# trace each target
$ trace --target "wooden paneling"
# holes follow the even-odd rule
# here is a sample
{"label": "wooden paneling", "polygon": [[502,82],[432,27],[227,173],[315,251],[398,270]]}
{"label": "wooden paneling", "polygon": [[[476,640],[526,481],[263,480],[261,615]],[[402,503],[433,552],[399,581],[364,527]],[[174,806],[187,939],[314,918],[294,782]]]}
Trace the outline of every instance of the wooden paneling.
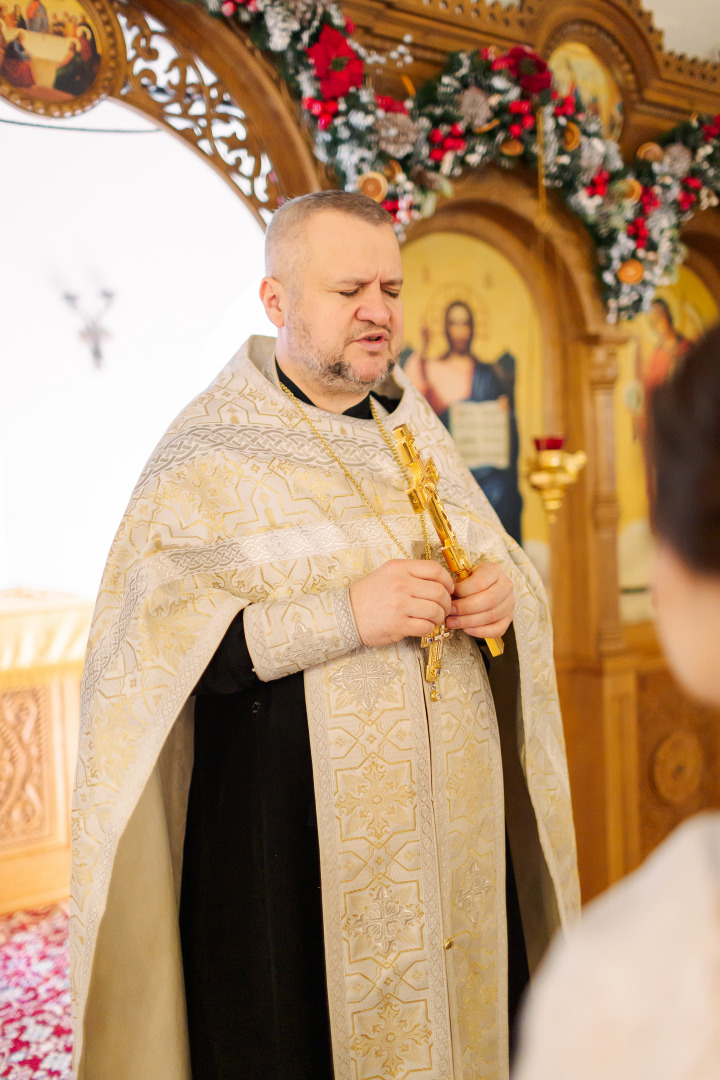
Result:
{"label": "wooden paneling", "polygon": [[12,673],[0,671],[0,912],[32,907],[67,897],[69,889],[70,856],[69,806],[77,743],[80,674],[81,664],[73,664]]}

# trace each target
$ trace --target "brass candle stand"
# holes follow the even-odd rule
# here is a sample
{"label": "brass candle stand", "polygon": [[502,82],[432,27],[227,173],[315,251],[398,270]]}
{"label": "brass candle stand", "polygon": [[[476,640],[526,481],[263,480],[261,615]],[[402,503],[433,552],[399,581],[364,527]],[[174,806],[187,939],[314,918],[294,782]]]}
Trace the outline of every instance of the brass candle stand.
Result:
{"label": "brass candle stand", "polygon": [[561,507],[567,487],[576,482],[580,472],[587,462],[587,454],[583,451],[570,453],[564,449],[564,436],[542,436],[534,439],[536,452],[534,457],[526,463],[525,470],[530,486],[540,494],[549,522],[554,523]]}

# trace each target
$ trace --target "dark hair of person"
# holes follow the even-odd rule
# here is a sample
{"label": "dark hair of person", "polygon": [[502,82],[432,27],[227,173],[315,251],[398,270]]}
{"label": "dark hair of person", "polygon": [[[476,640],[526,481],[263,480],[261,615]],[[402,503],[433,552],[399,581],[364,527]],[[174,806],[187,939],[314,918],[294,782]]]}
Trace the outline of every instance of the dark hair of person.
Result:
{"label": "dark hair of person", "polygon": [[703,337],[679,362],[674,372],[651,393],[648,411],[648,460],[649,464],[652,526],[657,538],[671,546],[691,569],[703,573],[720,574],[720,323]]}

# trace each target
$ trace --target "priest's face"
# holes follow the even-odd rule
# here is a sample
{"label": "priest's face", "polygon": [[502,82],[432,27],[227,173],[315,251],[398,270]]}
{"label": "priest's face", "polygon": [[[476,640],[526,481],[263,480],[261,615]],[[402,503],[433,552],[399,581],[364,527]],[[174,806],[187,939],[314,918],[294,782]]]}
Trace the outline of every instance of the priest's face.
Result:
{"label": "priest's face", "polygon": [[278,357],[281,364],[289,359],[291,369],[304,372],[306,382],[321,387],[327,392],[363,395],[390,372],[397,360],[403,341],[403,316],[401,299],[402,265],[398,243],[391,226],[370,224],[351,216],[333,211],[314,214],[306,224],[293,280],[285,283],[287,295],[283,324],[278,335]]}

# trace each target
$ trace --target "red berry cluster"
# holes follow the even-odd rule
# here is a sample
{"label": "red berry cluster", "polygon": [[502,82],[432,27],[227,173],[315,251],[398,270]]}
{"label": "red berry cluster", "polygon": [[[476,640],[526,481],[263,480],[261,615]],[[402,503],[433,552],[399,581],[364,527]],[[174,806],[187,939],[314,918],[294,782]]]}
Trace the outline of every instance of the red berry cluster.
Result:
{"label": "red berry cluster", "polygon": [[576,102],[574,96],[570,95],[566,96],[560,101],[557,92],[553,92],[554,99],[558,101],[554,109],[554,114],[559,117],[563,116],[568,117],[574,116],[576,112]]}
{"label": "red berry cluster", "polygon": [[642,208],[642,213],[637,215],[634,220],[627,228],[627,235],[635,239],[636,249],[646,249],[648,240],[647,217],[660,206],[660,201],[653,187],[643,185],[639,201]]}
{"label": "red berry cluster", "polygon": [[678,205],[683,212],[687,212],[698,199],[698,193],[701,189],[703,185],[701,180],[696,177],[688,176],[682,179],[682,188],[678,198]]}
{"label": "red berry cluster", "polygon": [[304,98],[302,101],[303,107],[313,116],[317,119],[317,123],[319,130],[325,130],[329,127],[338,111],[339,106],[338,101],[333,99],[325,100],[313,98]]}
{"label": "red berry cluster", "polygon": [[704,138],[706,143],[720,136],[720,114],[718,114],[713,117],[712,122],[703,124],[703,130]]}
{"label": "red berry cluster", "polygon": [[647,217],[660,206],[660,201],[654,189],[648,186],[643,186],[642,193],[640,199],[644,216]]}
{"label": "red berry cluster", "polygon": [[600,170],[586,187],[586,192],[591,196],[599,195],[603,197],[607,194],[608,184],[610,180],[610,173],[606,170]]}
{"label": "red berry cluster", "polygon": [[429,140],[432,147],[429,153],[430,160],[434,162],[441,162],[448,152],[466,150],[467,142],[464,136],[464,125],[455,122],[447,131],[437,128],[432,129],[429,135]]}
{"label": "red berry cluster", "polygon": [[648,232],[647,228],[646,219],[639,214],[627,228],[627,235],[634,238],[636,248],[641,249],[645,249],[647,245]]}
{"label": "red berry cluster", "polygon": [[390,96],[377,94],[375,98],[376,105],[386,113],[399,113],[408,115],[408,110],[404,102],[397,100]]}
{"label": "red berry cluster", "polygon": [[518,118],[509,127],[509,134],[515,138],[521,138],[525,130],[532,129],[535,125],[535,119],[532,114],[533,106],[531,101],[524,99],[518,99],[510,103],[508,107],[510,113]]}
{"label": "red berry cluster", "polygon": [[251,12],[255,12],[257,8],[256,0],[224,0],[221,7],[223,15],[229,18],[235,15],[236,11],[240,6],[244,6]]}

